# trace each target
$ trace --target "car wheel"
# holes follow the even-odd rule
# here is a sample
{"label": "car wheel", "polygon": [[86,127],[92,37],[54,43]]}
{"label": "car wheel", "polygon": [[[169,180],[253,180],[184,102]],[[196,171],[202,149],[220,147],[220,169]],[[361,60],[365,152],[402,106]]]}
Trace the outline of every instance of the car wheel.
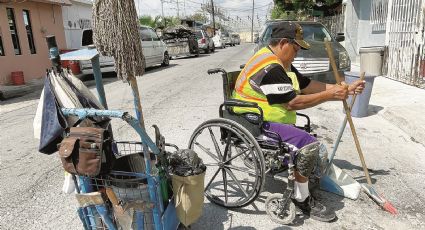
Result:
{"label": "car wheel", "polygon": [[210,52],[210,48],[208,47],[204,50],[205,54],[208,54]]}
{"label": "car wheel", "polygon": [[199,57],[200,53],[199,47],[196,51],[195,57]]}
{"label": "car wheel", "polygon": [[163,61],[161,65],[164,66],[169,66],[170,60],[169,54],[166,52],[165,51]]}
{"label": "car wheel", "polygon": [[211,52],[215,52],[215,46],[214,44],[211,50]]}

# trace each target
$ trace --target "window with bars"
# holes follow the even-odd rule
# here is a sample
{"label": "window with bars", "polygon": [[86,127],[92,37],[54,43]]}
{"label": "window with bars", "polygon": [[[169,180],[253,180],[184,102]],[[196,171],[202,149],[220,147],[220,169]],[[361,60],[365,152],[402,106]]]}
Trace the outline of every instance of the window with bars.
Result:
{"label": "window with bars", "polygon": [[2,38],[1,27],[0,29],[0,56],[5,56],[3,45]]}
{"label": "window with bars", "polygon": [[30,13],[29,10],[23,10],[23,15],[24,23],[28,40],[30,51],[31,54],[36,54],[36,49],[35,45],[34,40],[31,23],[30,17]]}
{"label": "window with bars", "polygon": [[372,25],[372,30],[375,31],[382,31],[386,30],[386,25],[388,9],[388,1],[390,0],[374,0],[372,1],[371,2],[371,8],[370,21]]}
{"label": "window with bars", "polygon": [[14,48],[15,55],[21,55],[21,49],[19,41],[19,39],[17,31],[15,18],[14,11],[12,8],[6,8],[8,21],[9,26],[9,30],[11,34],[12,41]]}

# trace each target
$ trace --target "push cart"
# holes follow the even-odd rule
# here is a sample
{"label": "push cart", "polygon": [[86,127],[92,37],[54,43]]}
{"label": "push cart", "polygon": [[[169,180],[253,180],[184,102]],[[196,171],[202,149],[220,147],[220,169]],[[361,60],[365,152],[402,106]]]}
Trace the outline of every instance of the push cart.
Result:
{"label": "push cart", "polygon": [[[148,136],[141,124],[142,117],[136,108],[137,119],[127,112],[112,110],[108,110],[99,63],[99,55],[95,48],[75,51],[60,55],[53,35],[47,38],[50,58],[54,67],[59,72],[61,71],[60,60],[84,60],[92,62],[98,97],[105,110],[60,108],[64,116],[76,116],[80,120],[98,117],[121,119],[134,129],[140,137],[140,142],[114,142],[113,148],[117,158],[133,154],[139,154],[144,156],[144,172],[112,171],[106,175],[93,177],[73,176],[76,187],[79,204],[78,214],[85,229],[149,229],[162,230],[177,229],[179,224],[173,199],[163,200],[163,184],[166,179],[160,169],[151,160],[152,152],[157,160],[160,155],[165,153],[165,144],[164,139],[156,128],[156,138],[155,142]],[[123,204],[121,212],[114,209],[117,202]],[[110,190],[116,195],[115,199],[109,196]],[[89,199],[88,195],[98,195],[96,199]],[[125,217],[122,217],[124,212],[131,213]],[[135,96],[135,102],[140,99]],[[120,214],[122,218],[118,218]]]}

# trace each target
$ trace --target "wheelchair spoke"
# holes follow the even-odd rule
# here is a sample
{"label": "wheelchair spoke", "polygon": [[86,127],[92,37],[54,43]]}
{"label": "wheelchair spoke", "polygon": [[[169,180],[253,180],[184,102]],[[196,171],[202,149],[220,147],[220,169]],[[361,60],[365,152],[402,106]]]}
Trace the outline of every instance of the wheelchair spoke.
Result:
{"label": "wheelchair spoke", "polygon": [[221,151],[218,144],[214,134],[211,128],[212,127],[208,127],[208,129],[210,133],[211,138],[214,144],[214,146],[219,157],[219,158],[223,159],[223,157],[221,153]]}
{"label": "wheelchair spoke", "polygon": [[224,167],[222,170],[222,174],[224,186],[225,200],[226,204],[228,201],[228,197],[227,184],[228,186],[227,182],[228,184],[227,179],[226,170]]}
{"label": "wheelchair spoke", "polygon": [[256,174],[256,172],[251,170],[248,168],[243,168],[232,165],[226,165],[225,167],[229,169],[231,169],[246,173],[249,173],[247,174],[255,176]]}
{"label": "wheelchair spoke", "polygon": [[[230,175],[235,182],[239,188],[241,191],[242,189],[242,191],[246,197],[250,197],[249,196],[245,189],[244,190],[242,186],[236,177],[231,170],[230,170],[226,168],[223,169]],[[226,194],[227,196],[227,193]]]}
{"label": "wheelchair spoke", "polygon": [[204,191],[206,191],[214,180],[220,171],[220,168],[218,168],[217,171],[216,171],[211,179],[205,187]]}
{"label": "wheelchair spoke", "polygon": [[213,166],[219,166],[219,164],[217,163],[205,163],[204,165],[208,167]]}
{"label": "wheelchair spoke", "polygon": [[216,156],[210,151],[199,143],[200,142],[195,142],[195,146],[196,145],[211,157],[218,162],[220,162],[220,160],[216,157],[218,156]]}
{"label": "wheelchair spoke", "polygon": [[238,153],[239,154],[235,154],[237,155],[231,157],[231,158],[226,160],[224,163],[228,163],[236,158],[241,155],[247,152],[249,149],[243,150],[245,151],[240,152],[240,150],[238,150],[238,149],[235,145],[235,148]]}
{"label": "wheelchair spoke", "polygon": [[[226,161],[227,155],[228,157],[228,152],[232,151],[231,150],[230,143],[231,145],[231,133],[229,132],[227,136],[226,144],[224,152],[224,155],[222,160],[223,162]],[[230,154],[229,156],[231,156]]]}

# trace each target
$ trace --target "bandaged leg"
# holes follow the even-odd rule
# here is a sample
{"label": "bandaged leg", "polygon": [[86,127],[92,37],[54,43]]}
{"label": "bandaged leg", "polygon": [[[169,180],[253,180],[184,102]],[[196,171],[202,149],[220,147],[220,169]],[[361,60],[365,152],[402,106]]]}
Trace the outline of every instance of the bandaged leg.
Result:
{"label": "bandaged leg", "polygon": [[314,142],[303,147],[297,151],[295,163],[296,169],[300,175],[306,178],[308,178],[311,174],[314,168],[317,164],[318,159],[319,155],[319,142]]}
{"label": "bandaged leg", "polygon": [[302,202],[310,195],[309,190],[309,188],[308,181],[303,183],[295,181],[294,186],[294,199],[295,199],[300,202]]}

